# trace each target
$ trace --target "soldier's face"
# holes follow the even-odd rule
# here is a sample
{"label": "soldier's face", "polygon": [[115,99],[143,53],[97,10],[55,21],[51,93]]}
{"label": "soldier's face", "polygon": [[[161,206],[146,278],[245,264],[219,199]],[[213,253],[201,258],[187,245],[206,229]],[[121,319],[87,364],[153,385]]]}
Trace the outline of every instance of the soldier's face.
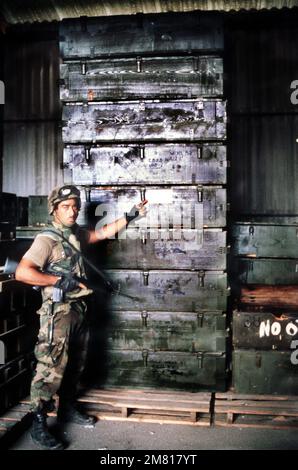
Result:
{"label": "soldier's face", "polygon": [[54,220],[59,223],[61,223],[66,226],[70,227],[75,224],[77,218],[79,213],[79,211],[77,199],[68,199],[70,200],[63,201],[59,203],[56,209],[53,214],[54,216]]}

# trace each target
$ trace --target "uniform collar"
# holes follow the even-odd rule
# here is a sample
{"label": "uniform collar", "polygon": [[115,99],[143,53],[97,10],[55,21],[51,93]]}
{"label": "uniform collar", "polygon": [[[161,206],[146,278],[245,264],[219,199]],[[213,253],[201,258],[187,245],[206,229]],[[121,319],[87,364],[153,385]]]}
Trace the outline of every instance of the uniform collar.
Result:
{"label": "uniform collar", "polygon": [[68,237],[71,235],[76,233],[78,225],[75,223],[72,227],[68,227],[62,224],[60,224],[54,221],[52,221],[52,226],[53,224],[54,228],[62,232],[63,236]]}

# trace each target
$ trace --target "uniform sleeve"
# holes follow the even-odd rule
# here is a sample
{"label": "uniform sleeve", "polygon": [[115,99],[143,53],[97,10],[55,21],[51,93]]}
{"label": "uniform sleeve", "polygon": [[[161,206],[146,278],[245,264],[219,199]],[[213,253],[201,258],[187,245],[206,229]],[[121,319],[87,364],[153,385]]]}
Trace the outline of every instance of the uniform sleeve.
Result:
{"label": "uniform sleeve", "polygon": [[47,263],[51,255],[52,251],[52,245],[51,241],[48,237],[44,236],[38,235],[29,249],[24,255],[23,258],[30,260],[40,268],[43,269]]}

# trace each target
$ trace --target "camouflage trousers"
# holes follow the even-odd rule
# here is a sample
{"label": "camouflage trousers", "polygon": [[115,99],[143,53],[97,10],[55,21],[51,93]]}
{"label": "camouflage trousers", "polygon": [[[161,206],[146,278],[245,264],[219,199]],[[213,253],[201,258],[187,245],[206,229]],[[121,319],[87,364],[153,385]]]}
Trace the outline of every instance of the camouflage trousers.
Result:
{"label": "camouflage trousers", "polygon": [[35,354],[37,361],[36,369],[31,384],[31,407],[33,411],[44,402],[50,401],[57,392],[61,400],[67,401],[75,399],[78,383],[85,366],[89,336],[89,330],[86,318],[87,305],[82,299],[77,301],[66,303],[57,303],[53,304],[49,301],[45,301],[38,312],[40,315],[40,328],[37,343],[35,347]]}

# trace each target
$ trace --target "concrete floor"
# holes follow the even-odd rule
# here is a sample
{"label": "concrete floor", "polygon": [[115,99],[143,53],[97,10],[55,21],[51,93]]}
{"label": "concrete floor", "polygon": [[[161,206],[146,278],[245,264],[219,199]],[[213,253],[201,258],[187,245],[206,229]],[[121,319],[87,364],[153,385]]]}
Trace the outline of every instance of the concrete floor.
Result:
{"label": "concrete floor", "polygon": [[[85,428],[77,425],[69,424],[62,431],[63,440],[69,441],[68,450],[100,450],[104,451],[115,450],[244,450],[298,450],[297,430],[282,430],[247,428],[232,428],[213,427],[209,428],[201,427],[196,428],[186,425],[153,424],[109,421],[98,421],[94,428]],[[32,441],[28,430],[9,449],[14,450],[39,450]],[[49,418],[49,425],[55,433],[55,418]]]}

